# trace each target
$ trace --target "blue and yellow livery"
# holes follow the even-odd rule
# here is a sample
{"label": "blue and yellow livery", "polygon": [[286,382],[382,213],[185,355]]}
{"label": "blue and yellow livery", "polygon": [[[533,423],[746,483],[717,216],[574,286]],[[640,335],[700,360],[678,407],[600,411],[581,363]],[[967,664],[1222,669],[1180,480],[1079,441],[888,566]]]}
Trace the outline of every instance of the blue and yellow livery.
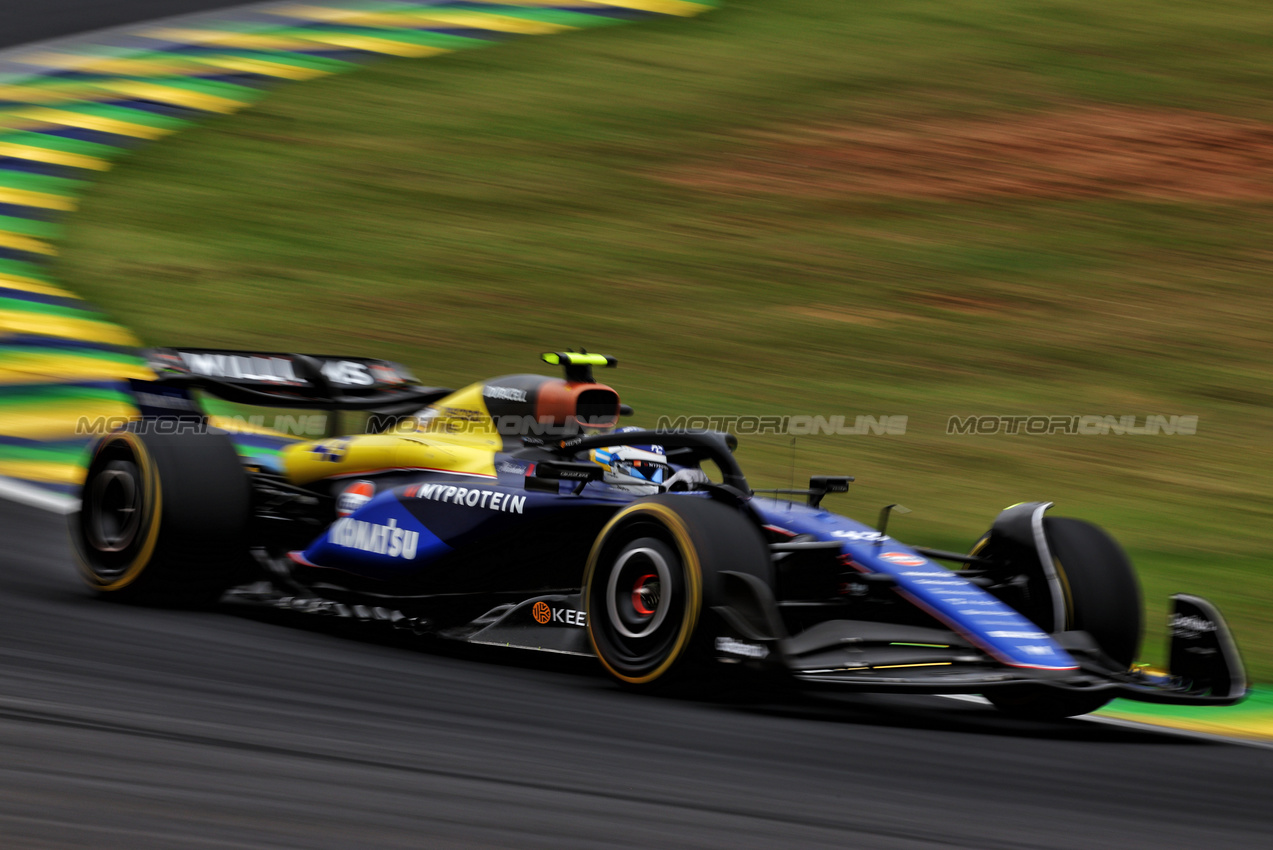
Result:
{"label": "blue and yellow livery", "polygon": [[[1040,719],[1092,712],[1116,696],[1161,703],[1231,704],[1246,696],[1245,673],[1226,623],[1214,606],[1197,596],[1174,596],[1170,671],[1152,674],[1135,665],[1141,633],[1141,597],[1134,569],[1117,543],[1095,524],[1048,515],[1050,503],[1021,503],[1004,510],[967,554],[904,544],[887,534],[887,507],[874,527],[823,508],[826,496],[848,491],[849,477],[815,476],[803,490],[755,491],[736,460],[734,437],[712,431],[617,428],[629,410],[592,369],[617,365],[611,356],[569,351],[544,355],[565,377],[518,373],[477,382],[457,391],[423,385],[397,363],[363,359],[167,348],[147,354],[155,379],[131,384],[141,416],[93,443],[81,511],[71,531],[86,580],[103,595],[157,603],[231,601],[334,614],[466,642],[592,656],[618,681],[642,687],[749,672],[783,675],[804,687],[984,695],[1004,712]],[[325,432],[307,439],[205,413],[207,393],[237,404],[324,412]],[[358,419],[358,434],[337,426]]]}

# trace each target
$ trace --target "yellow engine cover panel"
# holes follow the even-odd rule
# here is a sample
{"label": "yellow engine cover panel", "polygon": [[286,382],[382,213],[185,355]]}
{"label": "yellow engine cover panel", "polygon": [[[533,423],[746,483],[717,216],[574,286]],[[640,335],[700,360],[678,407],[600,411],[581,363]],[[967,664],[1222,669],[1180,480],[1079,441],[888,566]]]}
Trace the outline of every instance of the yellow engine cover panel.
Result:
{"label": "yellow engine cover panel", "polygon": [[453,440],[436,440],[424,435],[373,434],[327,438],[288,446],[279,454],[289,481],[301,485],[327,478],[399,470],[414,470],[444,472],[495,477],[494,460],[495,447],[488,444],[475,445]]}

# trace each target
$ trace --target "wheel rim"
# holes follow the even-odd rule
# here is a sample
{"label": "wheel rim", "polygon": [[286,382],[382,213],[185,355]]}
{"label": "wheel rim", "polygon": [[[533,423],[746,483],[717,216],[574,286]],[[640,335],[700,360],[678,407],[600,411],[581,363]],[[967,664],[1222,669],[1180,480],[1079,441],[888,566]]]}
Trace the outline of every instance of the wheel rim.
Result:
{"label": "wheel rim", "polygon": [[[702,579],[698,554],[682,516],[675,509],[658,501],[639,500],[618,512],[600,532],[590,554],[584,574],[584,604],[590,645],[603,666],[618,680],[633,685],[648,685],[662,678],[686,653],[694,636],[702,602]],[[628,637],[618,629],[619,617],[610,615],[611,599],[616,613],[628,609],[633,615],[633,623],[623,625],[627,632],[646,635],[638,638]],[[653,549],[667,569],[667,579],[659,578],[659,569],[646,554],[625,556],[640,549]],[[623,570],[624,575],[610,581],[620,564],[632,568]],[[651,626],[661,607],[665,613],[655,628]],[[656,613],[645,614],[641,607]]]}
{"label": "wheel rim", "polygon": [[666,618],[671,603],[672,587],[670,568],[661,554],[652,548],[642,547],[623,551],[609,574],[606,593],[607,612],[611,624],[618,633],[630,639],[642,639],[656,633]]}
{"label": "wheel rim", "polygon": [[596,650],[610,668],[626,680],[656,677],[683,651],[687,597],[683,567],[674,548],[665,541],[655,536],[630,537],[622,547],[610,554],[589,594],[589,605],[596,614],[590,621],[590,633]]}
{"label": "wheel rim", "polygon": [[100,552],[122,552],[129,548],[136,539],[141,522],[141,490],[137,476],[137,467],[129,461],[113,461],[95,477],[92,483],[86,527],[90,544]]}

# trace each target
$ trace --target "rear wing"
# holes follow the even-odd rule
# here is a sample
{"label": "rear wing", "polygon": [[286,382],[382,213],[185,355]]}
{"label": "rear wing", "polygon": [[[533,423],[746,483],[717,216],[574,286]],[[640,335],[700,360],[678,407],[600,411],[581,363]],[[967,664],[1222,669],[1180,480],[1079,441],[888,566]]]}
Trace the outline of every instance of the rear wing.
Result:
{"label": "rear wing", "polygon": [[[286,353],[268,353],[194,348],[154,348],[142,352],[157,379],[149,382],[134,381],[134,390],[142,400],[162,389],[161,395],[170,397],[170,390],[186,397],[185,390],[199,389],[231,402],[265,407],[363,411],[386,415],[406,415],[452,392],[446,388],[422,386],[406,367],[389,361],[352,357],[336,357]],[[143,415],[168,415],[161,410],[151,413],[141,403]]]}

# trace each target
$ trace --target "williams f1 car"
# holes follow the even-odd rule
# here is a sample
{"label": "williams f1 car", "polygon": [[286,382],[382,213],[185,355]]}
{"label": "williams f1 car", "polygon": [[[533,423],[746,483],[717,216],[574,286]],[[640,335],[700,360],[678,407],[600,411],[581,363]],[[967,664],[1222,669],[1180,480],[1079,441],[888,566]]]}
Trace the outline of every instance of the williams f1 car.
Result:
{"label": "williams f1 car", "polygon": [[[564,379],[524,373],[485,380],[454,392],[422,385],[401,366],[387,361],[186,349],[149,350],[154,379],[132,384],[140,417],[96,438],[71,536],[86,580],[102,596],[160,605],[206,604],[222,598],[386,623],[453,641],[595,657],[612,677],[633,687],[655,688],[747,671],[796,683],[849,690],[983,695],[1003,711],[1039,719],[1088,713],[1116,697],[1164,703],[1232,704],[1247,694],[1243,668],[1226,623],[1213,605],[1196,596],[1176,595],[1170,621],[1169,670],[1135,666],[1143,626],[1139,585],[1127,556],[1108,534],[1089,522],[1049,515],[1050,503],[1021,503],[1004,510],[967,554],[903,544],[887,534],[887,507],[874,527],[825,509],[825,496],[848,491],[850,477],[815,475],[802,490],[753,491],[734,456],[735,437],[714,431],[619,429],[620,416],[630,412],[613,389],[594,380],[593,367],[615,365],[604,355],[568,352],[543,355],[546,362],[565,367]],[[308,440],[206,414],[206,395],[263,407],[330,411],[331,421],[360,416],[367,427]]]}

